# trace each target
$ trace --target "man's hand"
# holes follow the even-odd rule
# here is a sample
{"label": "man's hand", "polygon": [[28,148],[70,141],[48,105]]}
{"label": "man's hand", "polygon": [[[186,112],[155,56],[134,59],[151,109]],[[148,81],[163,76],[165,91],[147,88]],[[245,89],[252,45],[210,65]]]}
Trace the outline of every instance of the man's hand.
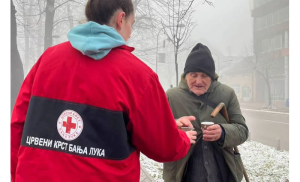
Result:
{"label": "man's hand", "polygon": [[[193,122],[196,118],[193,116],[184,116],[176,120],[176,124],[179,130],[182,127],[190,127],[194,128],[191,122],[192,120]],[[195,131],[187,131],[186,133],[189,139],[191,144],[195,144],[197,132]]]}
{"label": "man's hand", "polygon": [[195,144],[196,139],[197,137],[196,138],[197,132],[195,131],[187,131],[186,133],[189,139],[190,139],[190,143],[193,144]]}
{"label": "man's hand", "polygon": [[179,129],[182,127],[192,127],[193,129],[193,126],[191,122],[192,120],[193,122],[196,118],[193,116],[184,116],[176,120],[176,124]]}
{"label": "man's hand", "polygon": [[222,127],[221,129],[220,125],[216,124],[214,125],[212,125],[208,127],[204,130],[203,131],[203,140],[206,141],[213,142],[211,141],[216,141],[221,138],[222,132]]}

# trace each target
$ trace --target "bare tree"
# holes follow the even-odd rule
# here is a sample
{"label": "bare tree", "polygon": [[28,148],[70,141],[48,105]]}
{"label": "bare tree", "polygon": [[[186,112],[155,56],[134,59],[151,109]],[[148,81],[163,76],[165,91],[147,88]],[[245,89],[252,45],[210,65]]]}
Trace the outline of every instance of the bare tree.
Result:
{"label": "bare tree", "polygon": [[132,35],[128,42],[129,45],[134,45],[135,49],[134,54],[137,56],[147,64],[150,66],[156,65],[155,64],[156,40],[156,35],[157,25],[159,25],[159,20],[158,22],[157,17],[155,14],[153,4],[153,0],[134,0],[133,3],[134,3],[135,13],[135,23],[133,27],[133,30]]}
{"label": "bare tree", "polygon": [[12,1],[11,2],[11,112],[12,112],[15,101],[19,92],[19,90],[23,81],[24,77],[23,65],[22,64],[19,52],[17,46],[17,29],[16,18],[15,16],[16,12],[15,7]]}
{"label": "bare tree", "polygon": [[69,26],[71,30],[72,29],[74,25],[72,13],[70,5],[70,1],[68,4],[67,2],[67,7],[68,17],[67,17],[69,22]]}
{"label": "bare tree", "polygon": [[266,84],[267,88],[268,107],[272,107],[271,82],[272,79],[282,75],[280,71],[282,68],[281,62],[283,62],[278,59],[280,57],[280,53],[276,52],[274,49],[274,45],[271,43],[267,45],[266,44],[267,48],[262,48],[262,46],[254,43],[249,44],[251,45],[246,46],[244,51],[242,55],[246,57],[245,61],[247,61],[249,66],[258,74],[261,76]]}
{"label": "bare tree", "polygon": [[[29,29],[30,19],[27,15],[27,14],[29,10],[30,13],[32,9],[30,5],[29,7],[30,7],[29,9],[27,12],[26,7],[27,6],[23,6],[22,8],[23,12],[24,31],[25,41],[25,53],[24,66],[27,70],[29,63],[29,58],[30,50],[29,52],[30,47],[28,46],[30,46],[29,35],[30,30]],[[32,2],[31,0],[30,2]]]}
{"label": "bare tree", "polygon": [[[147,62],[151,65],[155,64],[156,52],[156,40],[159,30],[164,26],[164,32],[169,33],[168,36],[173,38],[174,49],[176,60],[176,70],[178,70],[177,55],[182,49],[182,44],[187,38],[192,29],[191,29],[190,25],[192,25],[191,18],[191,6],[194,1],[180,0],[174,0],[173,7],[171,1],[172,0],[133,0],[136,19],[132,38],[129,40],[129,44],[135,45],[135,54],[141,57],[143,61]],[[34,63],[41,54],[41,47],[44,47],[44,50],[53,45],[67,40],[66,36],[71,27],[81,22],[81,18],[85,16],[83,11],[87,0],[15,0],[19,6],[19,16],[29,20],[31,25],[26,24],[25,20],[19,19],[20,26],[24,25],[28,28],[30,25],[29,38],[37,46],[29,46],[30,51],[26,50],[23,42],[20,46],[25,53],[31,52],[35,52],[36,56],[32,58],[32,54],[28,54]],[[183,23],[185,27],[178,26],[177,29],[169,29],[165,26],[178,25]],[[203,3],[210,3],[209,1],[203,0]],[[26,3],[26,8],[21,9]],[[22,11],[28,12],[25,15]],[[31,12],[27,11],[31,7]],[[30,1],[32,5],[28,6]],[[20,42],[24,41],[24,37]],[[29,65],[29,69],[33,65]],[[44,40],[41,39],[42,36]]]}
{"label": "bare tree", "polygon": [[[36,47],[36,57],[39,57],[42,53],[44,49],[43,48],[44,42],[43,44],[44,30],[45,27],[43,26],[44,22],[44,17],[40,15],[38,18],[39,18],[36,24],[37,24],[37,29],[36,44],[35,43]],[[37,12],[42,13],[42,11],[44,7],[43,8],[43,3],[40,2],[42,1],[39,1],[38,6],[39,11]]]}
{"label": "bare tree", "polygon": [[45,24],[45,28],[44,45],[44,49],[45,51],[48,47],[52,46],[52,41],[53,23],[55,11],[54,4],[55,0],[47,0],[46,10],[45,11],[46,15]]}
{"label": "bare tree", "polygon": [[57,22],[55,22],[55,14],[58,8],[62,8],[62,6],[67,6],[67,7],[71,6],[67,3],[74,0],[67,0],[61,1],[57,0],[46,0],[47,4],[46,3],[45,14],[45,27],[44,46],[44,50],[53,45],[53,35],[54,27],[59,23],[68,21],[70,23],[70,27],[73,26],[71,11],[68,8],[67,11],[67,17],[62,17],[57,18]]}
{"label": "bare tree", "polygon": [[[193,14],[192,5],[194,0],[189,1],[185,0],[136,0],[132,2],[134,2],[136,21],[132,38],[130,39],[130,43],[136,47],[135,55],[139,57],[150,66],[155,66],[157,71],[157,64],[156,60],[158,59],[157,50],[164,47],[157,41],[163,42],[159,38],[163,33],[167,36],[167,40],[171,42],[171,47],[173,47],[173,52],[175,59],[172,63],[168,63],[167,69],[172,68],[172,64],[175,64],[176,80],[176,84],[178,87],[178,54],[185,50],[190,49],[190,45],[186,46],[185,43],[193,29],[195,25],[192,21],[192,12]],[[206,3],[210,5],[213,5],[211,1],[203,0],[203,3]],[[173,77],[173,74],[167,74],[169,78]]]}
{"label": "bare tree", "polygon": [[[177,87],[179,82],[178,77],[178,54],[183,48],[184,43],[187,41],[191,33],[195,26],[195,24],[192,20],[192,15],[194,11],[192,7],[194,0],[166,0],[165,2],[165,6],[161,6],[162,8],[162,12],[165,12],[161,19],[161,25],[163,28],[165,33],[170,41],[172,42],[174,50],[175,63],[176,85]],[[203,3],[207,3],[210,5],[214,5],[209,1],[204,0]]]}
{"label": "bare tree", "polygon": [[[78,23],[80,21],[78,19],[85,15],[83,15],[82,11],[77,11],[84,9],[84,5],[87,0],[13,0],[15,3],[17,11],[16,19],[17,21],[17,29],[20,29],[17,33],[19,43],[18,43],[21,53],[24,53],[24,57],[22,57],[24,61],[24,70],[26,74],[42,53],[45,50],[49,47],[57,43],[60,43],[67,40],[66,36],[68,31],[74,26],[74,23]],[[75,13],[80,14],[75,16]]]}

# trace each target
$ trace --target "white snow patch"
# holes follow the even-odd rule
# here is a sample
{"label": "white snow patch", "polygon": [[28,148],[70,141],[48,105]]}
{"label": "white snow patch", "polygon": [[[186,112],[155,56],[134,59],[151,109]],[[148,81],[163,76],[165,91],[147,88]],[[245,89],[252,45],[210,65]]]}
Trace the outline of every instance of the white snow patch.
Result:
{"label": "white snow patch", "polygon": [[[289,181],[289,152],[285,151],[279,151],[272,147],[270,147],[254,141],[246,141],[246,142],[238,146],[238,148],[241,154],[242,159],[250,180],[252,182],[270,181],[275,182],[285,182]],[[165,182],[162,178],[163,164],[150,159],[141,153],[140,157],[141,165],[143,165],[149,174],[153,177],[156,182]],[[242,182],[245,182],[244,178]]]}

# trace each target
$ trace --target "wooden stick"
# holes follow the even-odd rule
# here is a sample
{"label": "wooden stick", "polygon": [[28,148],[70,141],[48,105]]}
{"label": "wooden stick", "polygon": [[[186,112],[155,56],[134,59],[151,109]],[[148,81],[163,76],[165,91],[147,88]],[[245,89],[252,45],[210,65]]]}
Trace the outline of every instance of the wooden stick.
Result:
{"label": "wooden stick", "polygon": [[222,101],[213,111],[211,114],[211,117],[213,118],[217,117],[216,116],[221,110],[225,105]]}
{"label": "wooden stick", "polygon": [[[222,101],[214,110],[211,114],[211,117],[214,118],[215,118],[217,114],[221,111],[222,114],[225,119],[226,119],[227,123],[231,123],[229,122],[229,118],[225,104]],[[246,182],[250,182],[249,179],[248,175],[242,161],[241,160],[243,168],[243,172]],[[236,145],[234,148],[234,151],[237,153],[239,153],[239,151]]]}

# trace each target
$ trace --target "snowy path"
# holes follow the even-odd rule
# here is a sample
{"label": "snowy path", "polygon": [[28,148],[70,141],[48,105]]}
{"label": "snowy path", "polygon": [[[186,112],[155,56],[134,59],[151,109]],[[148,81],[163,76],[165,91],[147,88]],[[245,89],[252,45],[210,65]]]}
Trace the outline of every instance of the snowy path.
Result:
{"label": "snowy path", "polygon": [[[248,141],[238,147],[242,157],[243,162],[245,166],[249,177],[251,182],[286,182],[289,178],[289,152],[285,151],[279,151],[272,147],[270,147],[254,141]],[[162,175],[162,170],[163,165],[148,158],[145,155],[141,154],[140,160],[141,164],[154,179],[157,182],[163,182]]]}

